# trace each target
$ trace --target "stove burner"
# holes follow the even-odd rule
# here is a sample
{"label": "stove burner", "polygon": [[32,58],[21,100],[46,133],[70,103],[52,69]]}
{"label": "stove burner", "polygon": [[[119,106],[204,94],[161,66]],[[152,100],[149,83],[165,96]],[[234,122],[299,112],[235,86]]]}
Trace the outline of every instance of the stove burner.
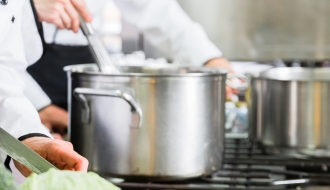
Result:
{"label": "stove burner", "polygon": [[172,189],[211,190],[215,189],[220,190],[260,189],[307,189],[330,189],[330,173],[328,169],[330,165],[330,159],[309,157],[305,155],[286,156],[282,155],[270,155],[259,145],[253,144],[252,146],[247,139],[235,139],[227,138],[226,141],[224,164],[221,170],[216,172],[209,176],[198,179],[194,179],[180,182],[154,183],[121,182],[115,184],[124,190],[137,189]]}

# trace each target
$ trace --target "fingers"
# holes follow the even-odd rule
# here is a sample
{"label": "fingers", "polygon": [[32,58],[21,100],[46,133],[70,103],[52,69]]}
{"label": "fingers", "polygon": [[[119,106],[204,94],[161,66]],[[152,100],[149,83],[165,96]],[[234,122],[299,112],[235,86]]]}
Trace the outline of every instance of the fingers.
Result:
{"label": "fingers", "polygon": [[64,24],[61,18],[60,19],[60,15],[57,11],[56,13],[52,13],[49,17],[50,18],[46,19],[46,22],[51,23],[55,25],[60,29],[64,29],[64,27],[65,29]]}
{"label": "fingers", "polygon": [[71,0],[71,2],[67,0],[64,7],[65,13],[61,14],[64,24],[68,23],[69,21],[69,20],[65,20],[67,15],[70,19],[70,24],[71,25],[65,25],[67,29],[70,29],[74,31],[74,32],[78,32],[80,24],[80,20],[79,13],[83,19],[88,22],[90,22],[92,21],[92,17],[86,5],[84,0]]}
{"label": "fingers", "polygon": [[74,32],[78,32],[80,24],[79,21],[79,15],[75,8],[74,7],[71,3],[69,3],[65,6],[65,10],[68,15],[71,19],[72,20],[71,24],[71,28]]}
{"label": "fingers", "polygon": [[71,0],[72,5],[73,5],[78,12],[79,12],[83,19],[87,22],[91,22],[92,20],[92,16],[88,9],[86,4],[84,0]]}
{"label": "fingers", "polygon": [[[74,170],[77,171],[87,172],[88,164],[88,160],[83,157],[73,150],[73,147],[71,143],[63,141],[50,139],[43,137],[32,137],[22,141],[23,143],[36,152],[41,156],[47,160],[60,169]],[[28,174],[24,168],[21,168],[23,174]]]}
{"label": "fingers", "polygon": [[72,24],[73,20],[72,19],[69,15],[65,9],[65,7],[61,7],[59,11],[60,13],[60,19],[61,19],[63,24],[66,29],[72,29]]}
{"label": "fingers", "polygon": [[26,167],[15,160],[13,160],[14,162],[14,164],[18,171],[20,171],[23,176],[26,177],[27,177],[32,174],[32,171],[27,168]]}
{"label": "fingers", "polygon": [[73,150],[73,146],[72,143],[65,141],[61,141],[57,142],[59,143],[64,147],[70,150]]}
{"label": "fingers", "polygon": [[34,2],[38,15],[40,21],[45,21],[49,23],[55,24],[58,28],[62,29],[66,28],[67,29],[75,31],[73,32],[78,32],[80,23],[79,20],[79,12],[87,22],[92,22],[92,17],[84,1],[85,0],[58,0],[48,1],[38,0],[34,0]]}
{"label": "fingers", "polygon": [[[73,150],[72,144],[67,142],[54,140],[54,141],[56,141],[49,145],[48,149],[47,150],[47,159],[48,159],[53,163],[62,168],[59,169],[66,169],[78,171],[87,172],[88,165],[88,161]],[[62,164],[65,163],[64,165]]]}
{"label": "fingers", "polygon": [[70,5],[69,3],[58,3],[54,5],[54,11],[52,17],[53,17],[50,21],[54,24],[59,28],[62,29],[66,29],[71,30],[72,28],[73,19],[71,18],[70,13],[69,14],[66,10],[66,7]]}

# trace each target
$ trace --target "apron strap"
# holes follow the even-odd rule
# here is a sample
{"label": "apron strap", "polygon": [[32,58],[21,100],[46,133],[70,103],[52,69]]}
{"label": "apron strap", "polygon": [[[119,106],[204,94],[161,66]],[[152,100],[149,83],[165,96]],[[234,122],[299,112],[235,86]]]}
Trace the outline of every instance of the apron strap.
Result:
{"label": "apron strap", "polygon": [[55,42],[57,34],[59,30],[57,26],[56,28],[53,36],[53,39],[52,44],[57,44]]}
{"label": "apron strap", "polygon": [[35,6],[34,7],[34,3],[33,0],[30,0],[30,2],[32,10],[35,20],[36,25],[38,30],[39,35],[41,39],[43,48],[43,52],[41,57],[43,57],[46,51],[46,43],[44,37],[44,33],[42,25],[43,24],[39,21]]}

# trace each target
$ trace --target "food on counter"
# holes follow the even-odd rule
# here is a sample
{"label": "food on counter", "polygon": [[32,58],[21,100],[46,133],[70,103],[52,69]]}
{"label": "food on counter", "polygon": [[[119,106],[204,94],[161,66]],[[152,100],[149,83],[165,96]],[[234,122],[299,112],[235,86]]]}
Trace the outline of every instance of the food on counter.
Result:
{"label": "food on counter", "polygon": [[18,190],[17,186],[15,185],[11,172],[6,169],[1,163],[0,165],[0,190]]}
{"label": "food on counter", "polygon": [[80,190],[94,190],[92,189],[99,190],[119,190],[119,188],[114,185],[93,172],[86,173],[70,171],[62,171],[54,169],[51,169],[47,172],[39,175],[33,174],[27,178],[25,182],[21,186],[21,190]]}

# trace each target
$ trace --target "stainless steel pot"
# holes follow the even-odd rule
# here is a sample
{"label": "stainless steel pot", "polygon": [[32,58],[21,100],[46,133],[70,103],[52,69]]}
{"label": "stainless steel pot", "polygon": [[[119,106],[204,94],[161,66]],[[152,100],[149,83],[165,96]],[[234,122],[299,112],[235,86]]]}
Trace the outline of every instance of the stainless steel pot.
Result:
{"label": "stainless steel pot", "polygon": [[300,152],[313,155],[329,155],[330,141],[329,135],[330,131],[330,69],[296,68],[275,68],[260,74],[264,81],[262,88],[264,88],[263,96],[265,104],[264,109],[261,141],[266,146],[275,151],[279,151],[284,153],[294,151]]}
{"label": "stainless steel pot", "polygon": [[197,177],[208,174],[219,169],[222,161],[224,141],[224,110],[226,71],[204,67],[188,67],[168,66],[122,67],[123,71],[130,74],[114,75],[100,74],[96,65],[76,65],[66,67],[69,81],[69,105],[70,118],[69,135],[76,151],[88,159],[90,163],[89,169],[102,175],[117,176],[126,178],[131,177],[143,177],[159,179],[173,179]]}

